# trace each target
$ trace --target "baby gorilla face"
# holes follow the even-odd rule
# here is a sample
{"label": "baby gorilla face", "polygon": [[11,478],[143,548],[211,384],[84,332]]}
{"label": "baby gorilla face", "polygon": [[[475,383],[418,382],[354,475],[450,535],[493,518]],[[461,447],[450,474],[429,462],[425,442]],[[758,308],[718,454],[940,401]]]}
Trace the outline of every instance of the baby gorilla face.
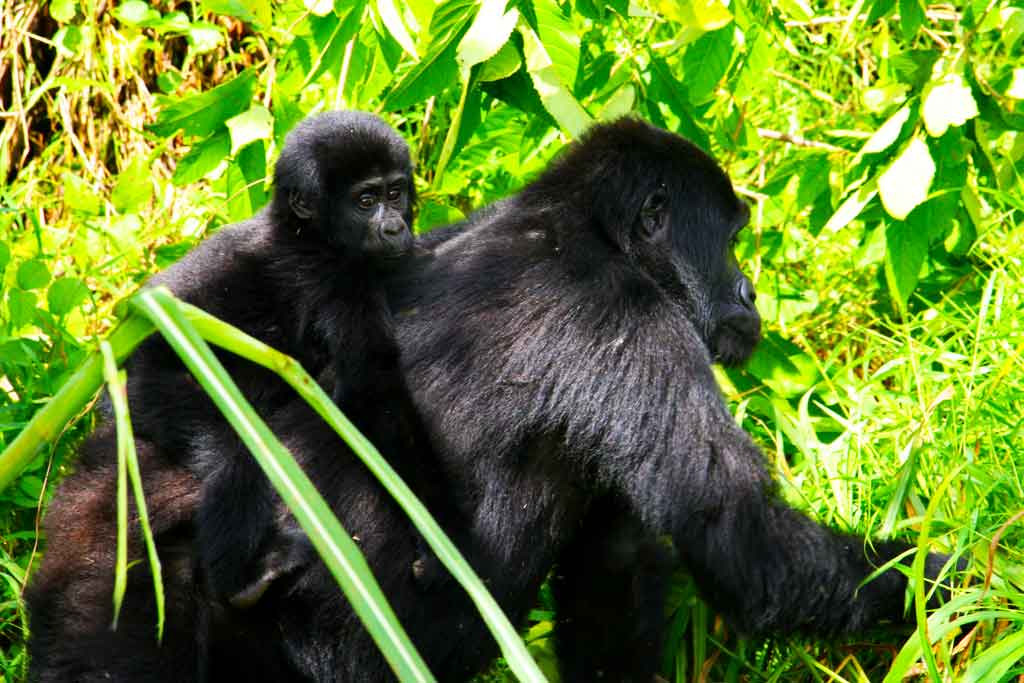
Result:
{"label": "baby gorilla face", "polygon": [[411,198],[408,190],[411,180],[405,171],[393,171],[385,174],[374,174],[352,184],[345,195],[339,214],[343,222],[342,229],[359,241],[358,249],[369,256],[384,258],[395,258],[407,254],[413,246],[413,238],[407,217],[410,213]]}

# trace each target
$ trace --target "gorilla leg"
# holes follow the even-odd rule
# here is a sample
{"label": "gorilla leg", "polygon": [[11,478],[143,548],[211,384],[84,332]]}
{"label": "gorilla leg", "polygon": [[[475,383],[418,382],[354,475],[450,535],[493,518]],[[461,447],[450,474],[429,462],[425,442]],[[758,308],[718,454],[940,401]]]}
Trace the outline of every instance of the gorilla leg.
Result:
{"label": "gorilla leg", "polygon": [[668,580],[673,567],[674,554],[668,544],[650,536],[637,519],[618,505],[606,500],[596,503],[577,536],[561,553],[552,583],[558,609],[556,642],[563,683],[582,683],[600,680],[627,683],[650,683],[659,665],[665,620],[664,606]]}

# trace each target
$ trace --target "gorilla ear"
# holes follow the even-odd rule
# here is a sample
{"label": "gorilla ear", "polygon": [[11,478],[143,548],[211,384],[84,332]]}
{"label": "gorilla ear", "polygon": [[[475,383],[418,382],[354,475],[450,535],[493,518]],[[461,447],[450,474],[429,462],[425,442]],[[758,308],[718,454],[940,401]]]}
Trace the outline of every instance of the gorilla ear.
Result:
{"label": "gorilla ear", "polygon": [[662,185],[657,188],[646,197],[640,210],[640,229],[641,237],[650,240],[657,239],[668,227],[669,204],[667,189]]}
{"label": "gorilla ear", "polygon": [[300,192],[293,190],[288,195],[289,206],[292,212],[299,218],[305,220],[311,219],[314,215],[313,209],[309,206]]}

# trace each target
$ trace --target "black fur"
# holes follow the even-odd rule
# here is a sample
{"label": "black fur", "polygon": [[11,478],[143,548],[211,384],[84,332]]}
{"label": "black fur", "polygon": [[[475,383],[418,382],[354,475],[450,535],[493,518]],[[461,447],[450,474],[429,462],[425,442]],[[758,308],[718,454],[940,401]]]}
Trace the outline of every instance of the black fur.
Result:
{"label": "black fur", "polygon": [[[522,621],[552,567],[559,618],[556,634],[564,681],[650,681],[659,661],[666,579],[675,563],[682,560],[714,607],[744,632],[841,634],[902,617],[907,579],[896,569],[860,586],[875,567],[909,548],[905,543],[877,543],[825,529],[782,503],[760,452],[728,412],[710,369],[714,359],[736,363],[748,356],[760,332],[751,287],[735,266],[728,243],[747,218],[727,179],[710,158],[678,137],[629,119],[595,127],[521,193],[482,211],[432,243],[433,258],[417,261],[392,288],[405,381],[428,431],[437,459],[435,480],[458,513],[446,517],[448,529],[513,621]],[[361,546],[403,623],[440,682],[466,680],[490,661],[497,648],[460,587],[440,574],[418,582],[407,569],[419,557],[416,537],[401,511],[311,411],[295,401],[273,413],[271,421]],[[292,680],[374,682],[394,679],[320,562],[275,582],[257,606],[242,613],[253,632],[277,635],[251,643],[254,650],[282,648]],[[398,467],[415,470],[421,454],[404,450],[393,460]],[[936,576],[944,558],[932,555],[926,573]],[[224,666],[224,655],[209,652],[210,670]],[[214,641],[226,619],[211,621]]]}

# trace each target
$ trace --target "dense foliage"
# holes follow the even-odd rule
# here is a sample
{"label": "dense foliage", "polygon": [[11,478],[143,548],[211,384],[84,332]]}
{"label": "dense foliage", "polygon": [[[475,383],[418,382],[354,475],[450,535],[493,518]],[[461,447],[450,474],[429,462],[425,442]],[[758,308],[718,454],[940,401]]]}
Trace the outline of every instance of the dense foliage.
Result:
{"label": "dense foliage", "polygon": [[[687,136],[720,159],[754,212],[737,250],[758,289],[768,336],[747,370],[720,375],[740,420],[766,447],[792,500],[830,524],[879,535],[902,534],[970,557],[975,576],[954,601],[961,621],[950,627],[948,611],[929,620],[934,660],[920,654],[924,632],[873,636],[885,646],[744,640],[715,619],[679,576],[663,673],[667,680],[817,680],[835,674],[848,681],[925,676],[928,665],[954,679],[996,681],[1024,675],[1024,603],[1020,521],[1024,460],[1015,453],[1024,394],[1024,319],[1021,160],[1024,155],[1024,9],[1019,0],[973,0],[961,6],[906,0],[805,1],[721,0],[445,0],[167,1],[4,3],[0,20],[0,291],[0,448],[7,444],[110,327],[116,301],[221,225],[246,218],[267,201],[269,171],[286,132],[307,113],[333,107],[377,110],[397,127],[415,150],[420,197],[419,231],[451,221],[520,187],[590,121],[632,113]],[[0,676],[19,681],[23,667],[21,587],[37,551],[37,520],[59,471],[73,463],[74,444],[92,425],[88,415],[68,431],[0,496]],[[541,594],[529,633],[532,649],[549,665],[551,601]]]}

